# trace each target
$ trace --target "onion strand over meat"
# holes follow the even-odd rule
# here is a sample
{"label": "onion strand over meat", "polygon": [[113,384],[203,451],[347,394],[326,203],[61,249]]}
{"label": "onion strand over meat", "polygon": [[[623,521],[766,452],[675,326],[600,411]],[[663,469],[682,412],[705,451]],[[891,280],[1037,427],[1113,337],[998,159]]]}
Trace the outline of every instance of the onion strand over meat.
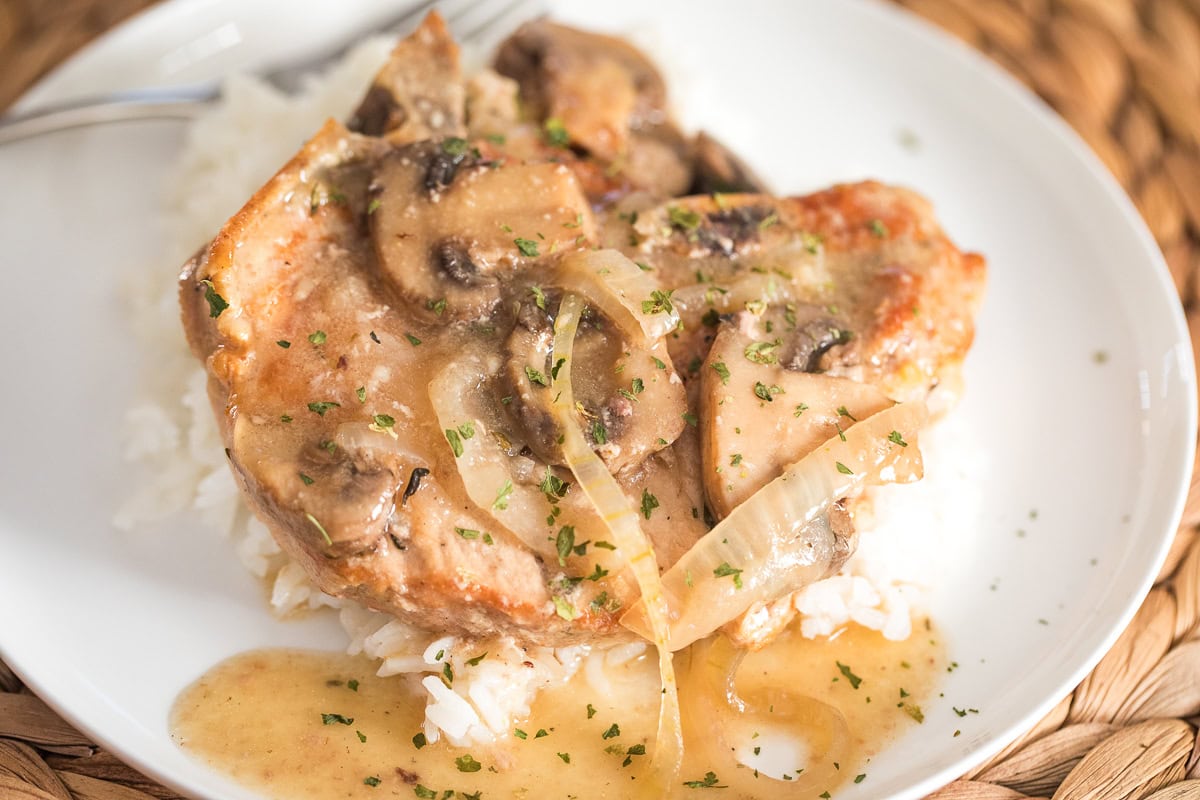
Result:
{"label": "onion strand over meat", "polygon": [[564,436],[563,454],[580,488],[592,503],[612,535],[619,553],[629,565],[639,587],[652,642],[657,646],[662,687],[659,721],[651,767],[652,788],[664,796],[673,788],[681,768],[683,745],[679,704],[671,651],[668,641],[668,606],[651,542],[639,524],[637,513],[619,485],[588,443],[576,418],[571,375],[573,344],[585,303],[577,294],[563,295],[555,325],[553,357],[561,366],[551,388],[556,394],[552,408],[553,415]]}
{"label": "onion strand over meat", "polygon": [[[661,579],[670,605],[670,647],[676,651],[709,634],[746,611],[756,601],[769,601],[825,577],[834,558],[836,539],[829,520],[829,511],[838,499],[856,495],[865,487],[894,480],[897,472],[920,471],[918,447],[910,447],[928,414],[920,401],[895,405],[857,422],[795,463],[736,508],[677,561]],[[621,623],[640,633],[657,624],[640,601],[625,614]]]}
{"label": "onion strand over meat", "polygon": [[677,327],[680,317],[669,292],[663,292],[647,272],[616,250],[579,250],[564,256],[552,280],[560,288],[586,296],[605,316],[613,320],[634,345],[647,348]]}

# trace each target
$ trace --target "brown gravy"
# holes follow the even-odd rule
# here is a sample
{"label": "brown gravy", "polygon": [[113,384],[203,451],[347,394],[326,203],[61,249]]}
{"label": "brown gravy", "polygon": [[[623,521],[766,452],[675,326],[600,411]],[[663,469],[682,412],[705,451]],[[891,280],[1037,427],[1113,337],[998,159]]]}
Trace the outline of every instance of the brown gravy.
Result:
{"label": "brown gravy", "polygon": [[[588,684],[583,667],[567,684],[541,693],[529,720],[515,724],[527,738],[513,737],[491,748],[455,748],[443,742],[416,748],[413,742],[423,719],[423,691],[404,677],[380,679],[366,658],[296,650],[261,650],[241,654],[215,666],[179,696],[170,717],[173,739],[200,760],[271,797],[286,798],[543,798],[615,799],[639,797],[637,771],[650,756],[633,755],[625,767],[628,749],[642,743],[650,753],[658,708],[656,662],[648,655],[608,673],[614,693],[603,697]],[[831,640],[805,640],[793,628],[765,649],[747,656],[738,674],[738,691],[754,713],[729,726],[719,721],[721,702],[696,687],[704,677],[692,652],[677,654],[688,752],[680,781],[704,781],[712,771],[724,797],[811,797],[864,775],[870,780],[870,760],[898,733],[917,723],[920,705],[932,692],[946,661],[936,639],[920,620],[907,642],[889,642],[874,632],[851,625]],[[791,769],[788,740],[777,733],[787,728],[802,733],[811,749],[802,773]],[[732,749],[749,765],[739,765],[727,752]],[[757,760],[776,754],[773,768]]]}

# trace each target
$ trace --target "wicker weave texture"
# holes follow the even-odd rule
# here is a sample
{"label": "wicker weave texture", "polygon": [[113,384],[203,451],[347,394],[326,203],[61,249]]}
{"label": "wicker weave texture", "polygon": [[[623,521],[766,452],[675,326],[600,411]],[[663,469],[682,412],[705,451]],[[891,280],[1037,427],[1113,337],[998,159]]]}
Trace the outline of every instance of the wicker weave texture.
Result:
{"label": "wicker weave texture", "polygon": [[[1130,194],[1162,248],[1187,314],[1194,350],[1200,343],[1200,0],[894,0],[989,56],[1051,104],[1085,139]],[[931,796],[941,800],[1014,800],[1031,796],[1056,800],[1175,800],[1200,797],[1200,541],[1200,484],[1194,476],[1184,518],[1158,583],[1127,630],[1087,679],[1029,732],[985,764]],[[177,796],[99,749],[55,715],[0,662],[0,797],[36,800],[142,800]],[[154,0],[0,0],[0,108],[83,44]]]}

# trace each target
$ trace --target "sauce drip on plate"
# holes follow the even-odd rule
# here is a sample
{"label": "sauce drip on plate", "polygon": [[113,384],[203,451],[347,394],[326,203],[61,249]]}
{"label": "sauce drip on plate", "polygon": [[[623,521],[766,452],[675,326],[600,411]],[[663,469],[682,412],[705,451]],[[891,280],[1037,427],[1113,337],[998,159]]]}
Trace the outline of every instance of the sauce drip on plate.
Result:
{"label": "sauce drip on plate", "polygon": [[[221,772],[274,798],[501,798],[570,797],[593,800],[639,797],[632,762],[650,757],[657,710],[657,674],[652,656],[604,670],[612,690],[605,694],[588,682],[586,665],[568,683],[540,694],[529,719],[513,724],[521,733],[490,747],[457,748],[442,742],[418,747],[413,738],[422,730],[424,690],[407,677],[378,678],[372,663],[360,657],[296,650],[261,650],[240,654],[217,665],[179,695],[171,716],[172,735],[183,748]],[[714,710],[724,702],[716,692],[698,690],[705,678],[697,649],[678,654],[688,751],[678,793],[689,793],[682,781],[726,787],[721,797],[811,797],[855,780],[870,781],[870,760],[898,733],[917,723],[921,704],[931,693],[945,662],[937,635],[919,623],[908,641],[891,642],[874,632],[853,625],[829,640],[805,640],[794,627],[765,649],[747,655],[738,672],[737,693],[751,712],[731,724],[718,723]]]}

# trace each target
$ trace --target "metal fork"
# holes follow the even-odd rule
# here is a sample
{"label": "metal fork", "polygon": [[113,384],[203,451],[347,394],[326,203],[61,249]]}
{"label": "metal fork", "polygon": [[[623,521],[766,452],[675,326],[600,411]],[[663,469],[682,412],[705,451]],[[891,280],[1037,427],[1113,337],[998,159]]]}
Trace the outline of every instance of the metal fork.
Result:
{"label": "metal fork", "polygon": [[[148,119],[194,119],[221,97],[221,83],[215,82],[197,85],[128,90],[51,105],[20,114],[0,116],[0,146],[25,139],[81,127]],[[459,42],[483,42],[494,37],[488,34],[505,33],[517,19],[536,15],[540,10],[540,0],[424,0],[406,8],[376,31],[365,31],[334,49],[312,58],[286,64],[258,73],[259,77],[284,91],[294,91],[299,85],[300,77],[328,66],[344,56],[349,49],[368,34],[403,35],[409,33],[426,13],[436,9],[443,15]]]}

